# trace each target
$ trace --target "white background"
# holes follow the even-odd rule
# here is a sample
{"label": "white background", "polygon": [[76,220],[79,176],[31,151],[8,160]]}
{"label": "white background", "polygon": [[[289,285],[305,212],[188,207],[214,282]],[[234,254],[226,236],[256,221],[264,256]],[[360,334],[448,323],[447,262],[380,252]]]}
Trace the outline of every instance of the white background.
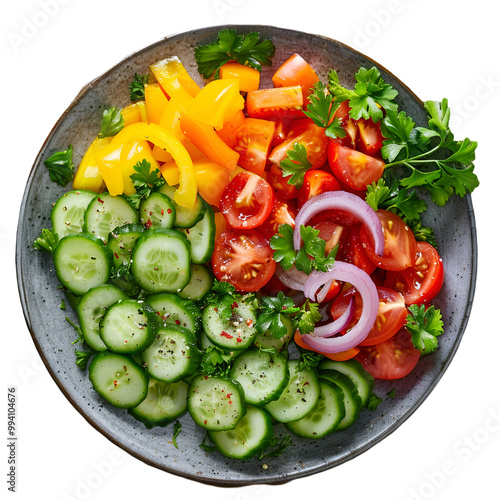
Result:
{"label": "white background", "polygon": [[[2,76],[1,81],[1,134],[0,259],[2,282],[1,318],[2,384],[0,436],[6,436],[7,386],[18,387],[18,471],[17,498],[88,499],[170,497],[174,494],[205,499],[275,499],[277,494],[291,500],[306,498],[314,491],[338,498],[383,498],[387,500],[463,498],[498,498],[498,465],[500,461],[500,395],[498,384],[499,325],[495,297],[499,279],[497,249],[499,167],[498,162],[498,124],[500,85],[498,22],[490,1],[382,0],[283,2],[266,0],[144,1],[12,0],[4,4],[1,25]],[[14,260],[17,213],[30,168],[48,132],[81,88],[88,82],[131,53],[166,36],[196,28],[227,23],[273,25],[329,36],[360,50],[399,77],[423,100],[448,97],[454,117],[456,139],[467,137],[478,141],[476,170],[482,184],[472,196],[478,226],[479,268],[476,297],[467,331],[456,357],[433,393],[406,423],[374,448],[338,468],[279,486],[253,486],[231,489],[207,486],[155,470],[123,452],[91,427],[62,395],[40,361],[26,326],[18,299]],[[7,492],[7,447],[0,445],[0,491]]]}

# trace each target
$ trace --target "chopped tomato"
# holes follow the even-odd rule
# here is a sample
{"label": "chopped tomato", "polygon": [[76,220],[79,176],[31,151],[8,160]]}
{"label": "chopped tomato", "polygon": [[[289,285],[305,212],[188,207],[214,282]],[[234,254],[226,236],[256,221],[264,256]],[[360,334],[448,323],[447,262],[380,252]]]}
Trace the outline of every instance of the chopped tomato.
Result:
{"label": "chopped tomato", "polygon": [[388,380],[399,379],[409,374],[415,367],[420,357],[420,351],[413,346],[410,333],[403,328],[394,337],[373,346],[365,346],[359,347],[360,351],[356,357],[362,364],[365,369],[375,378]]}
{"label": "chopped tomato", "polygon": [[285,87],[289,86],[300,85],[302,89],[304,104],[307,98],[311,93],[313,86],[319,81],[319,77],[312,67],[298,54],[294,54],[282,64],[272,77],[272,81],[275,87]]}
{"label": "chopped tomato", "polygon": [[[318,237],[326,241],[325,251],[329,253],[340,241],[340,239],[345,229],[344,226],[340,225],[332,220],[327,220],[325,219],[311,224],[315,229],[319,230]],[[340,261],[344,259],[339,258]]]}
{"label": "chopped tomato", "polygon": [[[379,308],[377,317],[374,325],[366,338],[358,345],[363,346],[374,345],[387,340],[392,337],[405,325],[408,312],[403,297],[400,293],[388,288],[382,287],[377,287],[379,299]],[[352,320],[349,329],[357,323],[362,312],[363,302],[359,293],[354,287],[350,287],[337,296],[331,307],[331,314],[334,319],[338,319],[346,310],[352,298],[355,302],[355,308]]]}
{"label": "chopped tomato", "polygon": [[328,146],[328,159],[331,170],[337,179],[351,188],[355,190],[364,190],[372,183],[377,181],[382,175],[384,171],[385,163],[381,159],[375,158],[359,151],[351,149],[331,140]]}
{"label": "chopped tomato", "polygon": [[263,175],[273,138],[275,126],[275,122],[267,120],[252,118],[246,118],[241,126],[235,133],[235,143],[233,148],[240,156],[238,161],[238,165],[261,176]]}
{"label": "chopped tomato", "polygon": [[269,156],[269,160],[274,166],[279,167],[280,163],[287,157],[287,151],[293,149],[296,143],[300,143],[305,147],[308,161],[311,163],[311,169],[316,169],[322,166],[327,160],[327,150],[329,139],[325,136],[324,129],[316,125],[307,118],[294,121],[286,139],[272,150]]}
{"label": "chopped tomato", "polygon": [[239,110],[232,119],[225,122],[223,128],[217,131],[216,132],[219,137],[230,147],[228,148],[234,148],[236,141],[236,133],[239,128],[242,127],[245,122],[246,118],[243,111]]}
{"label": "chopped tomato", "polygon": [[247,110],[248,116],[256,118],[271,118],[269,117],[293,118],[303,116],[302,107],[303,109],[303,96],[301,86],[293,86],[264,89],[254,91],[247,93]]}
{"label": "chopped tomato", "polygon": [[387,272],[385,283],[388,286],[398,291],[402,294],[407,305],[414,304],[427,303],[435,297],[442,287],[444,279],[444,272],[442,260],[434,247],[428,243],[423,241],[417,241],[416,246],[416,259],[414,265],[400,272],[392,271]]}
{"label": "chopped tomato", "polygon": [[278,232],[279,226],[282,224],[288,224],[294,228],[296,214],[297,216],[298,211],[294,201],[285,199],[280,196],[281,195],[275,194],[273,206],[269,216],[266,219],[259,228],[260,232],[269,239]]}
{"label": "chopped tomato", "polygon": [[368,256],[364,248],[360,238],[361,224],[354,224],[356,225],[346,226],[341,239],[339,250],[336,256],[339,260],[353,264],[360,268],[369,274],[372,274],[377,267]]}
{"label": "chopped tomato", "polygon": [[299,190],[299,193],[297,203],[299,210],[305,202],[314,197],[322,193],[330,191],[337,191],[341,189],[339,184],[335,177],[327,172],[322,170],[308,170],[304,176],[304,181],[302,186]]}
{"label": "chopped tomato", "polygon": [[341,127],[345,130],[346,134],[344,138],[340,138],[334,139],[334,141],[346,147],[350,148],[355,149],[358,141],[358,129],[356,121],[349,116],[350,107],[347,100],[341,103],[339,107],[336,111],[334,115],[334,119],[339,119]]}
{"label": "chopped tomato", "polygon": [[362,152],[370,156],[375,156],[379,157],[383,143],[384,138],[382,137],[380,122],[374,123],[371,118],[367,120],[363,118],[356,121],[359,132],[359,136],[357,144],[357,149]]}
{"label": "chopped tomato", "polygon": [[382,225],[382,229],[385,243],[383,256],[379,256],[375,253],[372,241],[368,232],[364,226],[361,228],[360,235],[361,241],[366,252],[369,258],[376,266],[389,271],[400,271],[414,265],[416,258],[416,242],[414,234],[411,230],[398,215],[386,210],[379,209],[376,213]]}
{"label": "chopped tomato", "polygon": [[267,173],[266,178],[271,185],[280,196],[285,199],[289,200],[294,199],[298,197],[299,191],[293,184],[289,184],[288,181],[292,176],[283,177],[279,168],[273,166],[270,172]]}
{"label": "chopped tomato", "polygon": [[273,148],[284,141],[290,129],[290,120],[279,118],[268,118],[275,122],[275,127],[272,141],[271,146]]}
{"label": "chopped tomato", "polygon": [[231,283],[240,292],[254,292],[260,289],[269,282],[275,272],[276,264],[273,258],[273,251],[265,237],[255,228],[242,231],[230,229],[222,232],[216,240],[212,257],[212,265],[215,277],[219,280]]}
{"label": "chopped tomato", "polygon": [[274,192],[269,183],[259,176],[250,172],[241,172],[235,176],[225,189],[220,200],[219,208],[232,228],[239,229],[249,229],[254,228],[262,224],[268,217],[272,210],[274,199]]}

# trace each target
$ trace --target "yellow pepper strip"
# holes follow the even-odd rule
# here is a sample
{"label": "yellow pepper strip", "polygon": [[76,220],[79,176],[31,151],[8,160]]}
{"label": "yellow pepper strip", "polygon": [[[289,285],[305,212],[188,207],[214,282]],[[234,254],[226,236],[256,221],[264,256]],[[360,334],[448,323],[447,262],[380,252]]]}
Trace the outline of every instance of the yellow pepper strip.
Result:
{"label": "yellow pepper strip", "polygon": [[219,75],[221,79],[236,78],[239,80],[239,89],[244,92],[249,92],[258,90],[260,82],[260,72],[256,69],[231,60],[230,62],[226,63],[219,68]]}
{"label": "yellow pepper strip", "polygon": [[124,126],[127,126],[133,123],[140,122],[149,122],[146,109],[146,105],[144,101],[137,101],[122,109],[121,113],[124,119]]}
{"label": "yellow pepper strip", "polygon": [[158,124],[160,120],[168,100],[163,91],[159,83],[155,83],[151,84],[145,84],[145,104],[147,112],[148,120],[150,122]]}
{"label": "yellow pepper strip", "polygon": [[202,90],[197,83],[192,79],[178,57],[174,56],[157,62],[149,67],[157,81],[162,87],[170,98],[176,94],[182,94],[184,93],[194,97]]}
{"label": "yellow pepper strip", "polygon": [[245,102],[239,90],[239,80],[234,78],[229,79],[220,79],[212,81],[204,86],[194,99],[194,104],[190,112],[191,116],[195,119],[205,124],[210,125],[217,130],[222,129],[225,122],[232,120],[237,112],[243,110]]}
{"label": "yellow pepper strip", "polygon": [[[114,137],[113,140],[105,147],[96,152],[94,156],[98,167],[104,181],[107,189],[111,195],[115,196],[123,194],[123,178],[121,170],[121,161],[120,163],[121,152],[125,144],[123,143],[117,144],[113,143]],[[134,126],[134,124],[128,126]]]}
{"label": "yellow pepper strip", "polygon": [[136,192],[136,190],[130,177],[131,175],[135,173],[134,166],[139,162],[145,160],[151,164],[151,171],[153,171],[160,168],[158,162],[153,158],[150,147],[147,141],[132,141],[124,146],[121,151],[120,158],[121,169],[123,180],[123,193],[127,195],[131,195]]}
{"label": "yellow pepper strip", "polygon": [[[123,128],[113,139],[110,146],[118,150],[131,141],[141,141],[146,140],[158,146],[171,154],[179,170],[179,186],[174,195],[174,201],[181,206],[188,208],[194,208],[197,196],[197,186],[194,171],[193,164],[189,154],[181,142],[164,128],[157,124],[138,122]],[[122,182],[122,193],[123,191],[123,180]]]}
{"label": "yellow pepper strip", "polygon": [[[199,192],[202,197],[210,204],[219,208],[220,199],[224,190],[230,181],[230,173],[226,168],[219,165],[211,160],[188,140],[184,144],[192,160]],[[160,168],[163,176],[169,185],[176,185],[179,181],[179,172],[172,160],[163,164]]]}
{"label": "yellow pepper strip", "polygon": [[95,157],[95,152],[103,148],[109,144],[112,139],[111,137],[99,138],[97,137],[90,145],[81,161],[74,178],[73,183],[73,189],[87,190],[99,193],[103,191],[105,187],[104,179],[103,178],[98,167]]}

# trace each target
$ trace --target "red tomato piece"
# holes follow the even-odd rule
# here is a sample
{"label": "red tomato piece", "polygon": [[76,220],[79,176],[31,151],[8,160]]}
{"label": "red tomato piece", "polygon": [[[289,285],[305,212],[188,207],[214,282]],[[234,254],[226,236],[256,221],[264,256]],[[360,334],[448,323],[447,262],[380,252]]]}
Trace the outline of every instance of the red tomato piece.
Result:
{"label": "red tomato piece", "polygon": [[270,184],[274,189],[281,197],[285,199],[290,200],[294,199],[298,197],[299,191],[293,184],[289,184],[288,181],[292,176],[283,177],[281,171],[278,167],[273,166],[270,172],[267,173],[266,178]]}
{"label": "red tomato piece", "polygon": [[280,66],[273,76],[272,80],[274,87],[282,87],[300,85],[302,89],[304,102],[311,93],[311,88],[319,81],[319,77],[312,67],[298,54],[294,54]]}
{"label": "red tomato piece", "polygon": [[238,165],[245,169],[253,172],[260,176],[263,175],[274,134],[275,122],[267,120],[252,118],[246,118],[242,125],[235,133],[235,143],[233,148],[240,156],[238,161]]}
{"label": "red tomato piece", "polygon": [[261,177],[251,172],[239,172],[228,185],[222,195],[219,206],[222,213],[231,227],[237,229],[249,229],[257,227],[265,221],[269,215],[272,209],[274,200],[274,191],[268,182]]}
{"label": "red tomato piece", "polygon": [[298,212],[295,202],[291,200],[286,200],[276,193],[274,200],[273,206],[269,216],[262,224],[259,228],[260,232],[269,239],[278,232],[279,226],[282,224],[288,224],[293,227],[295,226],[295,218]]}
{"label": "red tomato piece", "polygon": [[248,116],[255,118],[270,118],[274,117],[287,118],[294,118],[303,116],[302,107],[303,109],[303,96],[301,87],[297,85],[293,86],[257,90],[248,93],[246,102]]}
{"label": "red tomato piece", "polygon": [[[408,312],[403,297],[400,293],[388,288],[382,287],[377,287],[379,299],[379,308],[377,318],[374,325],[365,340],[360,343],[359,346],[375,345],[391,338],[405,325]],[[354,287],[350,287],[339,295],[333,303],[330,311],[333,318],[337,319],[344,313],[348,306],[352,297],[355,301],[355,308],[352,321],[349,327],[351,328],[357,323],[362,312],[363,305],[361,297],[359,293]]]}
{"label": "red tomato piece", "polygon": [[410,267],[400,272],[390,271],[386,274],[385,285],[399,291],[403,296],[407,305],[426,303],[430,302],[437,294],[441,290],[444,280],[444,272],[443,263],[437,250],[429,243],[422,241],[417,241],[416,246],[416,258],[415,263]]}
{"label": "red tomato piece", "polygon": [[338,120],[339,118],[340,124],[345,131],[347,135],[343,138],[338,138],[334,139],[334,141],[346,147],[350,148],[355,149],[358,141],[358,133],[359,133],[356,121],[349,116],[350,107],[347,100],[341,103],[339,107],[336,111],[333,118]]}
{"label": "red tomato piece", "polygon": [[377,267],[371,260],[367,254],[360,239],[361,224],[356,224],[345,227],[340,243],[339,250],[336,257],[341,261],[347,262],[355,265],[371,275]]}
{"label": "red tomato piece", "polygon": [[410,333],[403,328],[393,337],[383,342],[373,346],[365,346],[359,347],[360,351],[356,357],[361,362],[363,366],[374,378],[390,380],[395,379],[399,379],[409,374],[415,367],[420,357],[420,351],[413,346]]}
{"label": "red tomato piece", "polygon": [[385,243],[383,256],[379,256],[375,253],[371,237],[364,226],[360,229],[360,238],[364,248],[369,258],[376,266],[389,271],[400,271],[414,265],[416,258],[416,242],[414,234],[411,230],[398,215],[386,210],[379,209],[376,213],[382,225]]}
{"label": "red tomato piece", "polygon": [[276,264],[273,258],[273,252],[266,238],[258,231],[254,229],[242,231],[230,229],[222,232],[216,240],[212,257],[212,265],[215,277],[219,280],[231,283],[240,292],[254,292],[260,289],[269,282],[275,272]]}
{"label": "red tomato piece", "polygon": [[299,193],[297,203],[299,210],[305,202],[314,197],[324,192],[331,191],[336,191],[340,190],[340,185],[334,176],[323,170],[308,170],[304,176],[304,181],[302,186],[299,190]]}
{"label": "red tomato piece", "polygon": [[324,129],[316,125],[307,118],[294,121],[286,139],[272,150],[269,156],[269,160],[274,166],[279,167],[281,162],[287,157],[287,151],[292,149],[296,143],[300,143],[305,147],[308,161],[311,163],[311,169],[316,169],[322,166],[326,162],[328,155],[327,150],[329,139],[325,136]]}
{"label": "red tomato piece", "polygon": [[357,145],[358,150],[370,156],[380,157],[380,154],[384,139],[381,132],[380,122],[374,123],[371,118],[367,120],[363,118],[356,121],[359,134]]}
{"label": "red tomato piece", "polygon": [[365,190],[367,186],[376,181],[382,176],[386,164],[380,159],[368,155],[356,150],[351,149],[331,140],[328,146],[328,159],[331,170],[337,179],[351,188],[355,190]]}

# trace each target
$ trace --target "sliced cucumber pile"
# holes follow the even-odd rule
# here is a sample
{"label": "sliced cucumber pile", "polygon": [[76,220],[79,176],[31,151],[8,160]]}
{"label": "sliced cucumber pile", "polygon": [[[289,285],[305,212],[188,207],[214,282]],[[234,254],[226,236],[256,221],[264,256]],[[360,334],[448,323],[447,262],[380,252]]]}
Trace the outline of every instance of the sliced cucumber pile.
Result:
{"label": "sliced cucumber pile", "polygon": [[[51,215],[53,230],[60,238],[53,254],[55,271],[74,307],[81,327],[82,341],[89,349],[88,375],[94,389],[108,404],[124,409],[147,428],[168,426],[185,414],[206,431],[208,438],[223,456],[235,459],[250,459],[276,443],[273,424],[280,423],[297,438],[318,439],[353,426],[372,394],[374,381],[357,360],[335,361],[325,358],[313,369],[298,359],[290,359],[289,347],[295,332],[294,322],[287,316],[282,318],[286,332],[279,340],[267,332],[257,332],[258,306],[252,297],[232,295],[223,315],[224,303],[206,298],[213,290],[214,280],[210,265],[216,232],[214,209],[199,196],[195,208],[190,211],[178,206],[173,200],[174,187],[162,185],[134,207],[127,197],[78,191],[69,191],[55,203]],[[226,362],[224,373],[209,368]]]}

